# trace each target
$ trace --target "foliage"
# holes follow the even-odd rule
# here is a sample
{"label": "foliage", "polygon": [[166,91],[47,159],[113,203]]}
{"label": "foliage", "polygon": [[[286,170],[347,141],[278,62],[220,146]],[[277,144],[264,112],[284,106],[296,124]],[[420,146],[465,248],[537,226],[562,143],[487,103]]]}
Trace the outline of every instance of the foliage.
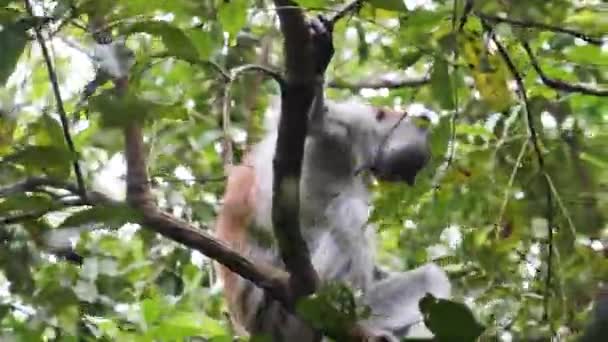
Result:
{"label": "foliage", "polygon": [[[0,337],[27,341],[50,340],[180,340],[197,335],[211,341],[228,341],[236,334],[223,313],[226,308],[209,259],[135,225],[136,214],[120,204],[91,208],[61,186],[15,191],[14,184],[34,176],[74,182],[72,162],[79,159],[88,187],[122,200],[124,187],[120,127],[130,120],[145,120],[152,184],[162,208],[205,229],[212,226],[223,188],[222,141],[222,101],[227,84],[226,71],[252,62],[280,66],[282,47],[272,4],[268,1],[116,0],[34,0],[36,18],[29,17],[22,1],[0,0],[0,277]],[[503,14],[515,20],[569,28],[595,38],[606,34],[608,28],[603,5],[593,1],[476,1],[471,12],[464,12],[465,1],[420,1],[370,0],[358,14],[340,21],[335,29],[336,55],[328,71],[328,78],[346,80],[354,87],[328,89],[331,98],[361,95],[374,104],[402,107],[414,103],[409,112],[423,111],[433,118],[432,147],[434,158],[413,187],[378,183],[373,214],[380,239],[378,250],[382,263],[393,269],[409,269],[434,259],[450,272],[457,303],[430,299],[422,305],[428,325],[440,337],[453,338],[454,326],[462,336],[477,336],[485,326],[481,339],[526,340],[558,335],[563,340],[574,339],[586,322],[590,302],[599,282],[608,279],[608,199],[607,98],[546,86],[520,43],[528,40],[543,73],[549,78],[601,89],[608,87],[608,54],[606,48],[564,32],[479,18]],[[95,76],[88,56],[92,39],[83,29],[91,15],[105,16],[136,53],[129,96],[119,102],[104,86],[82,106],[82,90]],[[277,95],[277,85],[253,72],[230,81],[230,128],[227,134],[234,140],[237,157],[260,136],[262,116],[271,95]],[[349,305],[354,295],[338,286],[302,303],[305,315],[321,317],[337,329],[362,311]],[[36,24],[44,27],[78,155],[66,145],[45,64],[31,28]],[[356,83],[390,71],[430,79],[415,87],[358,89]],[[529,104],[523,101],[509,65],[486,30],[490,29],[522,77]],[[328,14],[339,2],[326,0],[298,0],[302,7]],[[540,151],[534,149],[530,140],[530,126],[536,130]],[[79,254],[81,264],[68,262],[67,250]],[[82,233],[72,249],[69,240],[74,234]],[[437,319],[453,320],[451,325],[436,324]],[[538,164],[539,151],[545,163]]]}

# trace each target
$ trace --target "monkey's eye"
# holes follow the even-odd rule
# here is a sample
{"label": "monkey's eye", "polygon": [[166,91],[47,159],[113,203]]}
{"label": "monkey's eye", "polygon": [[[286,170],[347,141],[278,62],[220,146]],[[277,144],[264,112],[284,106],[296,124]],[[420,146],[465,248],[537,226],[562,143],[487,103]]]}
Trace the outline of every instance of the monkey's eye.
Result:
{"label": "monkey's eye", "polygon": [[376,115],[376,119],[377,121],[381,121],[385,118],[387,113],[386,112],[384,109],[377,109]]}

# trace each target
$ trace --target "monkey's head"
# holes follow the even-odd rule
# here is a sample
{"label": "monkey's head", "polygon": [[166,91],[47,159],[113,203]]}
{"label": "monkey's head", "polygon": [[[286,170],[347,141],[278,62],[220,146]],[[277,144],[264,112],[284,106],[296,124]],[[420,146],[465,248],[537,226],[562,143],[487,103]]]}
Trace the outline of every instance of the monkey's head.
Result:
{"label": "monkey's head", "polygon": [[390,111],[382,109],[378,109],[376,119],[380,125],[380,141],[372,163],[371,169],[374,175],[379,179],[384,181],[405,182],[410,185],[414,184],[416,176],[428,162],[431,156],[427,128],[430,119],[423,117],[409,117],[407,113]]}

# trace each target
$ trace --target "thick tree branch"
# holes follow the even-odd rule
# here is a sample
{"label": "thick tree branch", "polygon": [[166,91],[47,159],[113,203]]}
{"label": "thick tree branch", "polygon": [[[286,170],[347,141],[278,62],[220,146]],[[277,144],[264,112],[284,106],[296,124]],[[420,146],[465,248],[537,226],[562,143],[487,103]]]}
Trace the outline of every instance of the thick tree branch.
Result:
{"label": "thick tree branch", "polygon": [[[266,264],[255,264],[242,256],[226,245],[208,234],[197,229],[191,225],[161,211],[156,204],[151,191],[146,160],[146,151],[144,142],[143,123],[131,121],[124,127],[125,147],[125,153],[127,164],[127,201],[129,205],[141,213],[141,222],[143,227],[154,231],[172,240],[198,251],[225,266],[232,271],[249,280],[266,291],[272,297],[282,303],[288,303],[287,276],[284,272]],[[114,80],[116,92],[122,97],[127,93],[128,85],[128,77]],[[98,35],[93,38],[104,43],[111,42],[112,36],[97,30]],[[96,18],[98,28],[103,26],[103,18]]]}
{"label": "thick tree branch", "polygon": [[[42,33],[40,24],[34,26],[34,30],[37,41],[42,51],[48,74],[52,87],[56,103],[58,113],[60,118],[65,140],[70,151],[74,156],[73,167],[79,190],[79,194],[86,202],[86,189],[83,176],[81,170],[78,159],[76,149],[69,130],[69,124],[60,91],[57,76],[55,72],[51,58]],[[28,12],[31,17],[35,17],[29,0],[25,0],[25,5]]]}
{"label": "thick tree branch", "polygon": [[[307,21],[302,11],[295,2],[288,0],[275,0],[275,5],[278,7],[277,12],[280,22],[280,26],[284,39],[284,47],[287,81],[290,85],[297,84],[306,84],[312,89],[315,76],[313,60],[313,49],[311,37]],[[312,102],[312,95],[310,99]]]}
{"label": "thick tree branch", "polygon": [[[300,230],[299,213],[299,189],[305,138],[307,134],[308,113],[312,105],[320,75],[317,64],[330,61],[317,61],[312,39],[310,26],[303,13],[296,3],[290,0],[274,0],[284,40],[285,68],[286,77],[281,96],[281,112],[274,164],[272,219],[274,231],[281,257],[290,275],[290,286],[293,304],[300,297],[312,294],[317,289],[318,277],[310,259],[309,250]],[[357,0],[347,4],[334,15],[326,20],[326,25],[330,26],[349,12],[359,8],[361,1]]]}
{"label": "thick tree branch", "polygon": [[389,74],[387,75],[382,75],[378,77],[373,77],[356,81],[349,81],[337,78],[328,82],[328,87],[339,89],[347,89],[353,91],[357,91],[363,89],[380,89],[384,88],[391,89],[395,89],[411,87],[419,87],[429,83],[430,81],[430,77],[410,78],[400,75]]}
{"label": "thick tree branch", "polygon": [[567,92],[576,92],[589,95],[600,96],[608,96],[608,89],[598,89],[578,84],[572,84],[565,82],[561,80],[549,78],[543,71],[540,66],[537,59],[536,59],[528,42],[523,41],[522,45],[528,56],[533,67],[545,85],[554,89]]}
{"label": "thick tree branch", "polygon": [[213,237],[178,219],[166,213],[161,212],[155,204],[150,189],[143,137],[143,129],[139,123],[130,123],[125,129],[125,151],[127,162],[127,201],[133,207],[140,210],[142,214],[142,225],[172,240],[198,251],[212,259],[217,261],[232,271],[249,280],[267,291],[274,298],[285,303],[287,296],[286,284],[287,278],[285,273],[270,266],[259,264],[255,264],[240,255]]}
{"label": "thick tree branch", "polygon": [[[287,302],[287,273],[268,265],[254,263],[241,256],[230,248],[213,237],[197,228],[170,215],[162,212],[150,201],[148,185],[138,186],[130,181],[132,203],[136,208],[141,209],[143,216],[142,223],[145,228],[149,228],[165,237],[198,251],[212,259],[216,260],[243,277],[250,280],[260,287],[268,291],[272,297],[282,302]],[[0,189],[0,196],[7,196],[18,193],[39,191],[42,187],[46,186],[69,191],[78,194],[78,187],[74,184],[42,177],[34,177]],[[0,219],[0,224],[9,224],[41,217],[51,211],[65,208],[65,203],[58,203],[57,207],[42,211],[21,214]],[[97,205],[117,202],[98,192],[89,192],[87,203],[68,203],[72,205]],[[142,149],[143,145],[133,140],[139,130],[133,129],[129,141],[133,145],[129,149],[130,154],[134,154],[134,146]],[[127,161],[131,166],[131,177],[140,172],[139,168],[134,166],[134,162],[146,162],[136,157]]]}
{"label": "thick tree branch", "polygon": [[603,38],[597,37],[593,37],[581,32],[575,30],[547,24],[536,22],[507,18],[500,17],[487,14],[479,12],[476,12],[477,16],[486,21],[495,23],[497,22],[506,23],[515,26],[526,28],[533,28],[542,30],[547,31],[556,32],[566,34],[583,40],[591,44],[601,46],[603,43]]}
{"label": "thick tree branch", "polygon": [[299,185],[307,126],[308,111],[314,98],[315,70],[312,40],[308,23],[297,4],[289,0],[275,0],[281,28],[284,38],[284,47],[286,70],[286,83],[282,90],[281,103],[281,113],[274,164],[273,196],[272,201],[272,220],[275,234],[282,259],[290,275],[291,305],[300,297],[312,294],[317,289],[318,277],[310,259],[309,250],[300,230],[299,217]]}

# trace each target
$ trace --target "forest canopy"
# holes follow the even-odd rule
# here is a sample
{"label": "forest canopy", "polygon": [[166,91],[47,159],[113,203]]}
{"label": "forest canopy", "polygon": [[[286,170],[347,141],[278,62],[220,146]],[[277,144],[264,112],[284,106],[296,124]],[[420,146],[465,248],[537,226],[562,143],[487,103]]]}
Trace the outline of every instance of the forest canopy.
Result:
{"label": "forest canopy", "polygon": [[[449,274],[455,297],[423,308],[427,325],[436,336],[449,340],[577,340],[590,320],[593,303],[608,279],[608,121],[608,6],[601,1],[541,0],[377,0],[357,1],[299,0],[255,1],[247,0],[0,0],[0,313],[0,339],[23,341],[172,341],[181,340],[232,341],[235,336],[212,262],[220,261],[280,297],[281,285],[255,265],[214,241],[213,227],[225,186],[226,172],[264,134],[264,114],[288,83],[306,79],[306,53],[279,14],[289,10],[334,19],[335,54],[325,75],[327,97],[338,100],[353,98],[430,118],[432,160],[412,186],[375,182],[372,218],[379,238],[377,253],[382,265],[391,270],[408,270],[434,260]],[[306,298],[301,313],[329,332],[357,311],[347,305],[355,294],[339,286]]]}

